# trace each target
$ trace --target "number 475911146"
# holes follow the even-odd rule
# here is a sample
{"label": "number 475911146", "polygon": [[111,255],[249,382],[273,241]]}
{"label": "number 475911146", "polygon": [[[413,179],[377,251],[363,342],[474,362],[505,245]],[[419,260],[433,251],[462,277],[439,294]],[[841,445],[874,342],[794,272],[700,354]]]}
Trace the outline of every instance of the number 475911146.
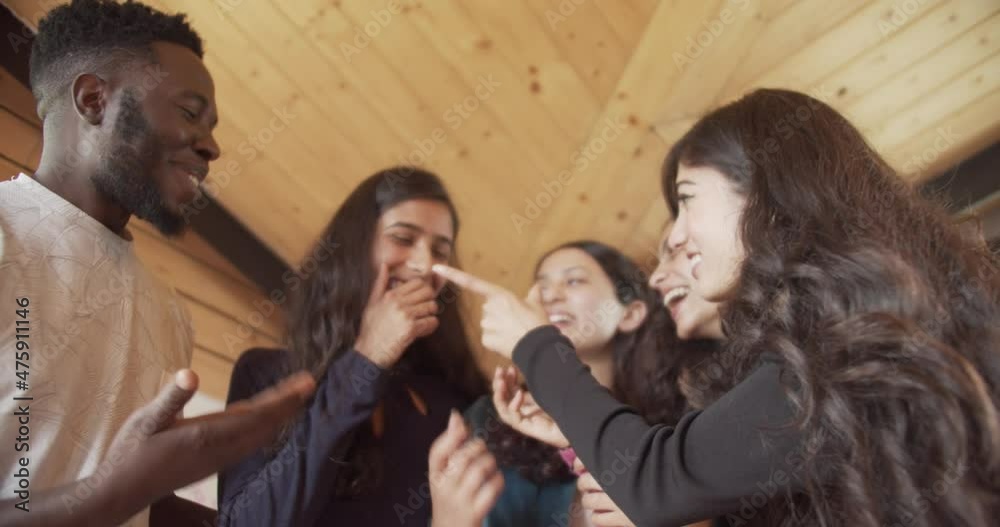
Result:
{"label": "number 475911146", "polygon": [[16,327],[15,336],[16,340],[15,345],[16,350],[15,354],[17,377],[22,381],[27,381],[29,365],[27,362],[30,356],[28,351],[30,347],[28,340],[30,338],[29,299],[25,297],[16,299],[16,303],[18,307],[15,311],[18,318],[15,323]]}

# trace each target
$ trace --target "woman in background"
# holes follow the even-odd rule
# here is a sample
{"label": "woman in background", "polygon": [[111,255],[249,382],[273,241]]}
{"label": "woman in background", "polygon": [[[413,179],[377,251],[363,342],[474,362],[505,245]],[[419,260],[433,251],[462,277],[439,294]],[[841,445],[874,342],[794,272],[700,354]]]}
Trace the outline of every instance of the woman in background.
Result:
{"label": "woman in background", "polygon": [[[692,343],[684,348],[678,347],[673,328],[657,294],[646,283],[645,274],[633,261],[612,247],[593,241],[577,241],[564,244],[546,253],[537,263],[534,284],[547,317],[574,345],[576,354],[598,381],[620,400],[628,402],[652,422],[675,423],[689,407],[678,386],[678,377],[690,367],[704,361],[714,346],[707,342]],[[469,409],[467,416],[475,430],[483,432],[504,473],[506,488],[484,525],[491,527],[516,526],[587,525],[576,486],[576,478],[565,462],[573,457],[568,444],[556,427],[526,427],[523,433],[504,423],[497,423],[497,410],[486,397]],[[530,394],[515,395],[513,369],[497,370],[494,382],[498,389],[494,397],[501,419],[511,411],[532,413]],[[699,326],[701,314],[694,314],[690,324]]]}
{"label": "woman in background", "polygon": [[[432,442],[447,429],[451,408],[463,408],[485,392],[486,383],[472,359],[458,310],[458,295],[429,271],[435,263],[454,263],[458,216],[444,187],[435,175],[418,169],[401,167],[380,172],[363,181],[339,208],[318,242],[314,269],[303,268],[290,287],[296,301],[290,313],[287,350],[250,349],[234,365],[228,404],[251,397],[290,371],[311,370],[317,380],[317,391],[302,420],[285,431],[280,443],[219,474],[219,525],[409,525],[426,527],[431,514],[428,455]],[[457,479],[445,479],[443,483],[455,485],[440,498],[461,501],[464,507],[440,507],[460,517],[434,518],[443,525],[477,525],[502,487],[502,479],[484,448],[463,451],[463,463],[482,467],[479,480],[459,487]],[[480,516],[468,503],[484,502]],[[459,448],[453,443],[443,457]]]}
{"label": "woman in background", "polygon": [[[656,346],[647,348],[632,347],[632,354],[659,360],[659,369],[647,360],[617,369],[618,385],[632,386],[633,397],[617,397],[634,407],[655,407],[658,396],[653,389],[666,390],[666,399],[683,398],[687,404],[683,411],[703,408],[725,391],[728,380],[719,356],[715,355],[723,339],[718,304],[706,301],[690,288],[692,279],[688,260],[669,248],[667,242],[669,227],[664,229],[659,251],[659,264],[649,278],[649,286],[660,294],[650,296],[649,310],[655,320],[657,313],[668,314],[674,324],[654,323],[644,325],[643,330],[656,332],[641,340]],[[528,394],[514,401],[515,387],[512,374],[508,373],[494,379],[494,405],[500,409],[499,416],[509,426],[530,437],[558,446],[568,444],[550,417],[538,408]],[[617,506],[598,510],[586,509],[590,524],[596,527],[627,527],[633,525]],[[597,480],[579,462],[574,469],[579,476],[576,482],[578,496],[604,493]],[[648,422],[676,423],[682,413],[644,413]],[[607,273],[613,275],[641,277],[641,273],[629,262],[632,273]],[[696,525],[707,526],[712,523],[706,521]],[[645,286],[631,282],[632,287]]]}

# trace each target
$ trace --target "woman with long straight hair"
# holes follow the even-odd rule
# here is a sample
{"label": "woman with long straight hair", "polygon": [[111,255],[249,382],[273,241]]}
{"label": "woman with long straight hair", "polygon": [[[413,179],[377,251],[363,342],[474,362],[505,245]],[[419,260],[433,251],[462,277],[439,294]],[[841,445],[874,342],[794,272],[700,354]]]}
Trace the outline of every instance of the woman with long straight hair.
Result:
{"label": "woman with long straight hair", "polygon": [[[456,209],[437,176],[416,168],[399,167],[379,172],[362,182],[338,209],[299,274],[288,281],[294,302],[288,318],[287,350],[251,349],[239,358],[232,374],[228,404],[245,399],[280,379],[286,371],[308,370],[317,378],[317,391],[304,416],[284,433],[280,443],[219,474],[220,525],[429,525],[433,489],[428,477],[428,453],[434,440],[448,428],[451,409],[463,409],[488,388],[471,355],[459,313],[459,294],[430,272],[432,264],[456,263],[455,246],[459,225]],[[461,459],[471,467],[480,467],[482,479],[445,493],[442,499],[463,500],[464,514],[473,517],[488,510],[503,484],[484,446],[478,450],[466,450]],[[443,525],[466,525],[481,522],[452,517],[440,519]],[[462,434],[453,425],[455,449]],[[436,505],[434,510],[460,510]]]}
{"label": "woman with long straight hair", "polygon": [[815,98],[784,90],[759,90],[708,114],[671,148],[664,167],[662,189],[676,219],[668,243],[692,262],[695,289],[707,300],[722,302],[727,346],[723,359],[739,384],[706,409],[685,416],[675,427],[646,424],[638,414],[604,393],[574,357],[552,357],[555,347],[568,345],[531,304],[496,286],[446,267],[439,273],[486,296],[483,339],[488,348],[514,357],[538,403],[550,414],[613,500],[639,525],[678,525],[701,517],[723,515],[733,524],[863,526],[987,526],[1000,511],[1000,277],[997,260],[984,244],[966,236],[941,207],[926,200],[900,178],[843,116]]}

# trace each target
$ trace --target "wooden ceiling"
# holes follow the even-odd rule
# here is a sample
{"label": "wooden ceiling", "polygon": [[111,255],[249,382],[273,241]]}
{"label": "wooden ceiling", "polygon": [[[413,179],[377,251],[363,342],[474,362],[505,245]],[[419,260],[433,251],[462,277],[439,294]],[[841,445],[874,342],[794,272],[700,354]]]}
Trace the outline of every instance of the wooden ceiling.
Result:
{"label": "wooden ceiling", "polygon": [[[206,64],[215,78],[221,121],[216,136],[225,151],[209,178],[221,187],[216,198],[292,266],[304,256],[341,201],[360,180],[382,167],[415,161],[441,174],[456,199],[464,226],[459,252],[466,269],[523,291],[536,255],[562,241],[584,236],[612,242],[648,266],[666,213],[658,190],[658,168],[667,149],[703,112],[759,86],[792,88],[814,94],[847,114],[909,179],[916,181],[932,176],[1000,138],[1000,3],[995,0],[738,0],[506,0],[146,0],[169,12],[186,12],[206,42]],[[3,0],[32,25],[57,1]],[[271,127],[275,115],[285,115],[288,125]]]}

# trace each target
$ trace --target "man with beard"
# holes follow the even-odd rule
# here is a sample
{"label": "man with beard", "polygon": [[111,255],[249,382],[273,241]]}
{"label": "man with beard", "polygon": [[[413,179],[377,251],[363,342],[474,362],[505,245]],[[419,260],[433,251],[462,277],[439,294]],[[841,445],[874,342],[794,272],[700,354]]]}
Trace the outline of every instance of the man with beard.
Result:
{"label": "man with beard", "polygon": [[176,235],[185,227],[184,205],[194,199],[219,149],[211,133],[217,121],[213,81],[202,61],[202,42],[181,15],[169,16],[132,1],[121,4],[106,0],[77,0],[54,9],[40,23],[31,58],[31,83],[43,124],[44,149],[35,175],[21,174],[0,186],[0,344],[14,356],[0,362],[0,412],[3,416],[0,461],[0,525],[149,524],[149,505],[171,496],[172,490],[206,476],[271,441],[279,427],[293,415],[315,385],[309,375],[299,375],[259,398],[221,413],[189,420],[174,418],[197,387],[197,377],[189,370],[193,342],[189,318],[174,292],[155,279],[137,259],[127,225],[132,214],[150,222],[165,235]]}

